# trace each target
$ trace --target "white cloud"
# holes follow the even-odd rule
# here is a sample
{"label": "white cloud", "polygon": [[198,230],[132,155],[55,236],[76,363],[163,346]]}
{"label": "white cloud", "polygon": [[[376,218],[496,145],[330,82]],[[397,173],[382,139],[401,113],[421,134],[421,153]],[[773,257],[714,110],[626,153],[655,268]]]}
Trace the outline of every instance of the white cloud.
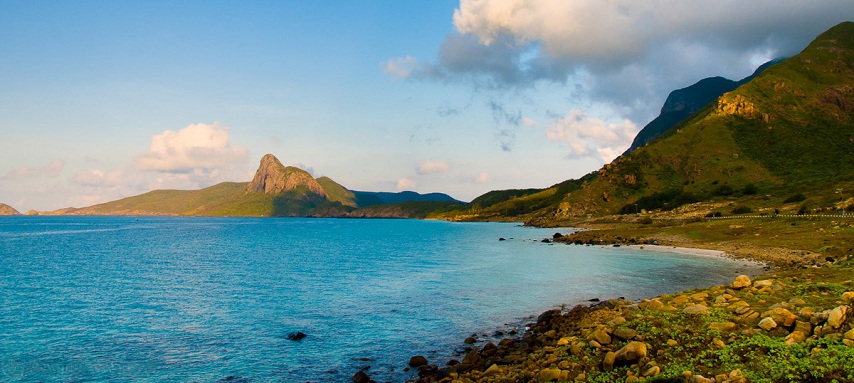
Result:
{"label": "white cloud", "polygon": [[136,168],[143,170],[170,173],[179,173],[188,174],[201,172],[213,174],[221,168],[228,168],[236,164],[241,164],[246,162],[248,158],[248,150],[242,146],[231,146],[228,128],[216,122],[210,125],[206,124],[192,124],[178,131],[167,130],[152,137],[148,152],[138,156],[135,161]]}
{"label": "white cloud", "polygon": [[65,162],[61,160],[55,160],[46,165],[33,168],[25,166],[9,172],[1,178],[7,180],[28,178],[47,177],[54,178],[59,176],[64,168]]}
{"label": "white cloud", "polygon": [[478,184],[482,184],[486,183],[490,181],[491,177],[488,173],[483,172],[478,174],[475,178],[475,182]]}
{"label": "white cloud", "polygon": [[418,166],[417,171],[419,175],[433,174],[438,173],[443,173],[449,171],[449,166],[446,162],[438,161],[431,160],[423,162]]}
{"label": "white cloud", "polygon": [[637,126],[629,120],[624,120],[619,124],[607,123],[599,118],[587,118],[582,110],[571,110],[565,117],[560,118],[546,130],[546,136],[548,140],[562,143],[570,149],[569,157],[578,158],[595,154],[605,163],[609,162],[629,147],[638,130]]}
{"label": "white cloud", "polygon": [[447,36],[439,48],[434,60],[417,60],[410,55],[393,62],[395,68],[405,65],[407,78],[471,84],[478,90],[502,90],[535,89],[542,83],[566,85],[584,84],[580,97],[573,97],[579,105],[604,104],[634,121],[650,121],[669,91],[688,86],[705,77],[722,76],[735,80],[745,77],[768,59],[794,55],[820,33],[854,15],[854,1],[757,0],[746,2],[738,0],[700,0],[687,2],[678,0],[576,0],[566,1],[544,0],[462,0],[453,16],[455,31]]}
{"label": "white cloud", "polygon": [[385,71],[388,73],[401,78],[409,78],[417,67],[418,63],[417,58],[410,56],[402,57],[391,59],[386,62]]}
{"label": "white cloud", "polygon": [[412,180],[405,178],[399,178],[396,185],[397,190],[401,191],[405,191],[414,189],[416,187],[416,183]]}

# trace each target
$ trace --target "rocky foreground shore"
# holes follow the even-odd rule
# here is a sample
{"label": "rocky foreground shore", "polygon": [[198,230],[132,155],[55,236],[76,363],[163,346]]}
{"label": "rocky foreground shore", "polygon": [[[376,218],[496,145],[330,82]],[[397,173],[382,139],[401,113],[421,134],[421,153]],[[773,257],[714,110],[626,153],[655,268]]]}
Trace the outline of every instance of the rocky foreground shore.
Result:
{"label": "rocky foreground shore", "polygon": [[[409,364],[418,371],[417,383],[440,382],[452,383],[471,382],[507,383],[512,382],[698,382],[854,382],[854,283],[851,279],[854,267],[846,263],[831,266],[787,271],[752,279],[740,275],[730,284],[666,295],[639,302],[614,299],[587,306],[577,306],[567,311],[553,310],[542,313],[523,335],[505,338],[497,343],[469,339],[473,348],[460,360],[432,364],[423,357],[413,357]],[[352,378],[355,383],[370,383],[370,376],[360,371]]]}

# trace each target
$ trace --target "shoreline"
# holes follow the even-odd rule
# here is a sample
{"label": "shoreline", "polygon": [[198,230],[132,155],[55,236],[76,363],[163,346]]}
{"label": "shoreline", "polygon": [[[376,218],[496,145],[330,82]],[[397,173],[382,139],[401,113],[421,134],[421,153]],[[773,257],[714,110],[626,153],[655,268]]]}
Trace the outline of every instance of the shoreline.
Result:
{"label": "shoreline", "polygon": [[[471,362],[471,355],[486,352],[502,345],[506,347],[513,344],[526,343],[526,337],[536,336],[536,328],[542,325],[545,318],[567,315],[575,317],[580,313],[588,314],[596,311],[626,304],[639,305],[622,297],[616,298],[593,298],[580,303],[565,303],[555,304],[553,309],[527,315],[501,326],[495,326],[494,333],[473,334],[461,342],[464,348],[455,348],[446,355],[459,355],[463,360],[451,359],[446,367],[442,368],[425,360],[423,365],[409,363],[411,371],[418,371],[418,378],[405,381],[409,383],[448,382],[458,383],[460,380],[447,380],[451,373],[442,373],[450,367],[465,365],[467,359]],[[756,273],[749,273],[751,278],[768,274],[768,263],[755,259],[737,257],[721,250],[675,246],[644,244],[640,245],[620,244],[618,248],[642,251],[676,254],[694,257],[724,260],[756,269]],[[713,288],[718,286],[699,286],[682,291],[645,298],[639,298],[641,303],[669,296],[681,295],[691,291]],[[508,326],[518,329],[518,333],[505,333],[497,329]],[[353,381],[359,383],[367,383],[371,380],[358,381],[361,371],[353,377]],[[591,230],[582,228],[568,228],[573,233]],[[600,244],[600,248],[616,247]],[[486,370],[492,370],[494,366],[485,366]],[[422,357],[416,354],[412,359]],[[480,379],[461,382],[481,381]],[[540,381],[536,379],[531,382]]]}

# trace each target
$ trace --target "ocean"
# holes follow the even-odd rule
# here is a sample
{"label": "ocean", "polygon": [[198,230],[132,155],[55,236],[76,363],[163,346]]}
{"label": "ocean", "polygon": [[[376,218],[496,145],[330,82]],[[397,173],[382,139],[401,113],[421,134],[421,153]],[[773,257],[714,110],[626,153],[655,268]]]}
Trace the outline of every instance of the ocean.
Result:
{"label": "ocean", "polygon": [[[347,382],[361,368],[377,381],[403,382],[414,375],[403,371],[410,356],[423,355],[440,366],[457,357],[465,336],[523,329],[540,312],[563,305],[587,304],[587,299],[625,297],[630,300],[730,282],[738,273],[756,273],[758,267],[722,259],[608,247],[551,244],[540,241],[566,229],[537,229],[509,223],[459,223],[418,220],[368,219],[105,217],[0,217],[0,382]],[[299,331],[307,337],[293,342],[287,336]]]}

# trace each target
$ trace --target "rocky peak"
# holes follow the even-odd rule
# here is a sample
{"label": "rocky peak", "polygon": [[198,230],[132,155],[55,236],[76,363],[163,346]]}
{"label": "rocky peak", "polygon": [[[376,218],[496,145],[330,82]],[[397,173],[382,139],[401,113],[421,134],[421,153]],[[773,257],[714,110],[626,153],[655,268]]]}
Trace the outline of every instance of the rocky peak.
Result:
{"label": "rocky peak", "polygon": [[1,203],[0,204],[0,216],[5,215],[22,215],[17,210],[8,205]]}
{"label": "rocky peak", "polygon": [[266,154],[262,159],[253,179],[247,186],[247,191],[269,194],[275,194],[295,189],[301,186],[313,193],[326,198],[326,194],[323,188],[309,173],[301,169],[283,165],[273,154]]}

